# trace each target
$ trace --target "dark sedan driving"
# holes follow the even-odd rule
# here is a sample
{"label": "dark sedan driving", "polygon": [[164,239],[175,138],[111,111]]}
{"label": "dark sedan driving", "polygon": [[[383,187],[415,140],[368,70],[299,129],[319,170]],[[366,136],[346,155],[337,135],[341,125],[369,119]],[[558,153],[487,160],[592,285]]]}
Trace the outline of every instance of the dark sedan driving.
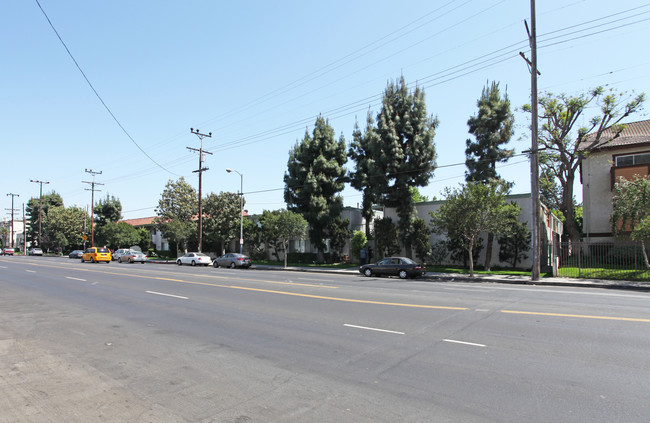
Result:
{"label": "dark sedan driving", "polygon": [[398,276],[402,279],[409,277],[413,278],[423,276],[426,272],[426,268],[407,257],[387,257],[376,263],[363,265],[359,269],[360,273],[361,273],[368,277],[375,276]]}

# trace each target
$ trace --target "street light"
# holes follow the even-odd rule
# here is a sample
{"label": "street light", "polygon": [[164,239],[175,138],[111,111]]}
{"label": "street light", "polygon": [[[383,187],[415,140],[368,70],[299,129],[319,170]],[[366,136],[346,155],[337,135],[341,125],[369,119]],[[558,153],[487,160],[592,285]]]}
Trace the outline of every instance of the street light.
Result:
{"label": "street light", "polygon": [[240,189],[240,254],[243,254],[243,174],[239,172],[236,170],[229,168],[225,169],[229,173],[234,172],[240,175],[241,186]]}

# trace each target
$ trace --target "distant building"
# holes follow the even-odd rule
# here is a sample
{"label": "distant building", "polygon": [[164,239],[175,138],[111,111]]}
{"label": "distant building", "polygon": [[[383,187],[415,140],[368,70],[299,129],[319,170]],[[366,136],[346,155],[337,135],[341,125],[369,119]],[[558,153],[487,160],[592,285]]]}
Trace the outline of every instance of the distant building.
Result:
{"label": "distant building", "polygon": [[[563,225],[560,219],[551,213],[546,207],[542,205],[540,213],[541,229],[540,233],[541,243],[545,244],[559,241],[563,232]],[[532,232],[532,202],[530,194],[506,195],[506,201],[516,203],[520,206],[521,210],[519,221],[527,224],[530,231]],[[430,213],[438,210],[444,202],[444,200],[431,201],[419,203],[415,204],[418,217],[429,223],[431,219]],[[500,246],[495,238],[492,253],[492,265],[500,267],[510,267],[511,263],[505,263],[499,262],[499,252]],[[396,225],[399,220],[395,209],[387,208],[385,212],[386,217],[390,217]],[[532,252],[528,251],[528,258],[522,261],[517,267],[528,268],[532,267]],[[445,240],[447,236],[432,233],[430,237],[430,242],[432,245],[439,241]],[[485,257],[486,251],[484,247],[476,263],[483,264],[485,261]],[[551,265],[550,259],[543,252],[542,262],[542,266]],[[486,242],[487,234],[483,234],[483,245],[486,246]],[[448,258],[447,262],[441,264],[453,264]]]}
{"label": "distant building", "polygon": [[[27,225],[25,228],[23,219],[13,219],[13,246],[16,251],[24,251],[25,231],[29,229],[29,224],[27,221]],[[10,218],[3,218],[0,222],[0,228],[6,228],[6,236],[2,235],[2,242],[3,246],[8,247],[12,245],[12,227]]]}
{"label": "distant building", "polygon": [[154,223],[155,217],[147,217],[143,218],[129,219],[122,220],[122,221],[131,225],[136,228],[145,228],[150,231],[151,237],[151,242],[155,247],[156,250],[161,251],[165,251],[169,250],[169,244],[167,240],[163,237],[162,232],[158,229]]}

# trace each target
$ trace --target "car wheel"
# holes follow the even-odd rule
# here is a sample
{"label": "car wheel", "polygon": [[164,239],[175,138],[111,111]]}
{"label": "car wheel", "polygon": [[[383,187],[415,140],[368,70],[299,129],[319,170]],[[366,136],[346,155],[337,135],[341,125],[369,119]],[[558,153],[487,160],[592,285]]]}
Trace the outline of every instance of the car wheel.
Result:
{"label": "car wheel", "polygon": [[399,273],[399,277],[402,279],[406,279],[408,275],[408,273],[404,270],[400,270]]}
{"label": "car wheel", "polygon": [[183,263],[179,260],[177,260],[177,263],[180,267],[182,264]]}
{"label": "car wheel", "polygon": [[130,258],[129,263],[134,263],[133,259],[131,259]]}
{"label": "car wheel", "polygon": [[193,260],[191,263],[192,266],[196,266],[196,262]]}
{"label": "car wheel", "polygon": [[90,261],[91,263],[95,263],[95,261],[93,257],[91,257]]}
{"label": "car wheel", "polygon": [[80,260],[81,260],[81,263],[85,263],[84,262],[83,256]]}
{"label": "car wheel", "polygon": [[214,261],[213,262],[213,266],[214,268],[218,268],[219,266],[218,262],[216,260]]}
{"label": "car wheel", "polygon": [[236,266],[234,262],[231,262],[230,267],[232,269],[236,268]]}
{"label": "car wheel", "polygon": [[367,277],[371,277],[372,275],[372,270],[370,268],[366,268],[364,271],[364,275]]}

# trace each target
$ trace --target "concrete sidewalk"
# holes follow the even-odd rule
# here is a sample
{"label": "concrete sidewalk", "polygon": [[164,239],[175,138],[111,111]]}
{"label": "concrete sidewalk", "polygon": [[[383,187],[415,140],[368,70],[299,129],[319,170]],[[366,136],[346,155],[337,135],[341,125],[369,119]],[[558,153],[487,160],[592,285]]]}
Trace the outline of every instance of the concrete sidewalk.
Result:
{"label": "concrete sidewalk", "polygon": [[[559,286],[616,289],[625,289],[650,292],[650,281],[632,281],[589,279],[568,278],[558,277],[546,277],[542,278],[538,281],[532,281],[530,276],[494,275],[490,275],[476,274],[473,278],[466,274],[456,274],[427,272],[425,276],[418,280],[424,280],[434,282],[445,282],[486,283],[523,284],[527,285],[548,286]],[[362,277],[365,277],[358,271],[358,267],[342,269],[319,267],[309,267],[291,266],[284,268],[280,266],[264,265],[258,265],[254,264],[250,269],[286,271],[340,274]]]}

